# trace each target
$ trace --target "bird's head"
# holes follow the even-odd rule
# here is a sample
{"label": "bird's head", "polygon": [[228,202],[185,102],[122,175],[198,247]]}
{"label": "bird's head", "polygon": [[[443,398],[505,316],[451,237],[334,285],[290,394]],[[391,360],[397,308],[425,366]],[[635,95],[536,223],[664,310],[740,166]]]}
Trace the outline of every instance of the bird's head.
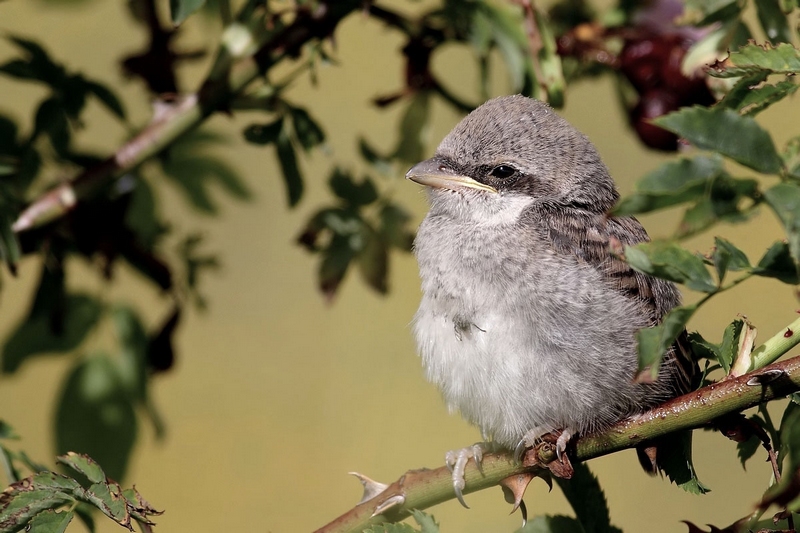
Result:
{"label": "bird's head", "polygon": [[468,214],[478,211],[506,220],[507,211],[537,202],[576,207],[598,213],[606,212],[612,208],[618,197],[614,184],[592,143],[587,138],[554,112],[547,104],[519,95],[491,99],[466,116],[444,139],[432,158],[417,164],[408,171],[406,178],[429,187],[432,210]]}

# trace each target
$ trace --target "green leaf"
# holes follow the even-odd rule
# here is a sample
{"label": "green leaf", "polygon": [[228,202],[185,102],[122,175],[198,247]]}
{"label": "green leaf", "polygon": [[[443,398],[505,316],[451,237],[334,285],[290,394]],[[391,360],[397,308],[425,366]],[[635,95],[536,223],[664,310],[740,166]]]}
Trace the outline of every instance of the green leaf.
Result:
{"label": "green leaf", "polygon": [[722,341],[717,350],[718,357],[718,361],[724,370],[726,374],[730,373],[730,370],[738,354],[739,338],[744,326],[744,321],[740,319],[736,319],[730,324],[726,328],[723,333]]}
{"label": "green leaf", "polygon": [[41,134],[46,134],[50,140],[51,144],[58,154],[63,155],[67,153],[69,149],[71,134],[66,112],[60,99],[53,97],[46,100],[38,107],[35,118],[34,138]]}
{"label": "green leaf", "polygon": [[98,321],[102,310],[101,304],[93,298],[84,294],[66,295],[57,315],[64,321],[57,330],[53,330],[53,319],[51,314],[46,312],[33,312],[13,331],[4,344],[2,354],[2,372],[13,374],[28,357],[47,353],[58,352],[62,353],[70,351],[79,346],[88,333]]}
{"label": "green leaf", "polygon": [[764,196],[767,203],[774,211],[782,223],[786,231],[788,240],[789,250],[796,263],[800,262],[800,186],[794,183],[786,182],[776,184],[764,192]]}
{"label": "green leaf", "polygon": [[0,439],[12,439],[14,440],[19,439],[19,435],[14,431],[13,427],[3,420],[0,420]]}
{"label": "green leaf", "polygon": [[657,379],[659,370],[663,357],[684,329],[688,321],[697,309],[696,305],[674,307],[664,318],[659,325],[639,330],[636,335],[637,341],[638,366],[639,380],[644,381],[652,381]]}
{"label": "green leaf", "polygon": [[379,293],[385,295],[388,291],[387,279],[388,269],[388,251],[386,246],[379,233],[365,225],[366,244],[358,255],[358,265],[363,278],[368,285]]}
{"label": "green leaf", "polygon": [[727,173],[722,172],[710,182],[705,196],[699,200],[685,212],[676,232],[676,237],[684,238],[706,229],[719,222],[735,223],[745,221],[753,212],[752,208],[753,204],[742,206],[743,199],[750,199],[754,203],[760,195],[757,181],[750,179],[738,179],[730,177]]}
{"label": "green leaf", "polygon": [[782,162],[768,133],[763,129],[750,117],[743,117],[731,109],[719,108],[710,109],[696,106],[683,109],[655,119],[654,123],[684,138],[699,148],[718,152],[740,163],[757,171],[768,174],[776,174],[781,170]]}
{"label": "green leaf", "polygon": [[800,276],[797,265],[790,254],[788,242],[777,241],[767,251],[753,271],[754,274],[759,276],[776,278],[785,283],[793,285],[800,284]]}
{"label": "green leaf", "polygon": [[393,203],[387,203],[381,208],[380,215],[380,225],[379,230],[386,242],[390,245],[405,251],[410,251],[413,243],[414,235],[407,227],[411,217],[405,210]]}
{"label": "green leaf", "polygon": [[675,282],[684,284],[691,289],[706,292],[714,292],[718,289],[712,277],[701,258],[674,243],[659,241],[660,242],[644,243],[633,246],[625,246],[625,259],[632,267],[640,272]]}
{"label": "green leaf", "polygon": [[712,260],[717,272],[719,281],[721,285],[727,271],[735,271],[748,270],[752,268],[748,259],[744,253],[729,241],[720,237],[715,237],[715,246],[712,255]]}
{"label": "green leaf", "polygon": [[119,375],[125,387],[131,396],[139,403],[145,405],[147,397],[147,355],[149,339],[138,313],[129,307],[121,305],[114,308],[111,314],[120,346],[120,358],[118,364]]}
{"label": "green leaf", "polygon": [[53,510],[48,510],[38,514],[31,520],[26,529],[34,533],[63,533],[74,516],[74,512],[70,510],[63,511],[59,513]]}
{"label": "green leaf", "polygon": [[559,515],[552,516],[546,515],[539,515],[528,521],[526,525],[516,531],[515,533],[588,533],[575,518]]}
{"label": "green leaf", "polygon": [[597,479],[585,463],[573,463],[574,473],[571,479],[554,478],[575,512],[577,520],[585,532],[606,533],[622,532],[611,524],[608,505],[604,494]]}
{"label": "green leaf", "polygon": [[419,510],[415,509],[411,511],[412,516],[419,526],[421,526],[420,533],[439,533],[439,526],[432,515],[427,514]]}
{"label": "green leaf", "polygon": [[716,105],[718,107],[724,107],[739,110],[743,107],[743,101],[747,98],[751,98],[751,93],[769,77],[768,72],[758,71],[754,73],[739,79],[734,85]]}
{"label": "green leaf", "polygon": [[107,356],[99,354],[78,361],[69,374],[62,388],[55,418],[56,447],[59,455],[72,451],[86,454],[94,458],[112,479],[122,479],[127,469],[129,459],[137,434],[137,420],[132,401],[120,375],[118,366]]}
{"label": "green leaf", "polygon": [[205,4],[206,0],[170,0],[170,14],[173,25],[178,25],[185,21],[189,16],[201,8]]}
{"label": "green leaf", "polygon": [[283,128],[283,117],[273,122],[265,124],[252,124],[243,131],[243,134],[246,140],[251,143],[261,145],[276,143],[279,136]]}
{"label": "green leaf", "polygon": [[109,110],[120,119],[124,120],[126,116],[125,110],[121,102],[113,91],[104,85],[97,82],[88,81],[86,86],[89,91],[97,97],[100,102]]}
{"label": "green leaf", "polygon": [[16,274],[16,266],[21,256],[21,250],[17,235],[12,229],[12,219],[9,212],[5,209],[2,209],[2,202],[0,202],[0,260],[4,261],[12,274]]}
{"label": "green leaf", "polygon": [[300,172],[294,147],[293,147],[284,127],[278,137],[276,143],[277,153],[280,165],[286,186],[289,205],[292,207],[298,203],[302,196],[304,188],[303,178]]}
{"label": "green leaf", "polygon": [[14,483],[7,488],[0,499],[0,523],[3,527],[3,531],[16,531],[25,527],[39,513],[73,503],[77,500],[71,494],[80,490],[80,485],[74,480],[52,472],[40,472],[20,481]]}
{"label": "green leaf", "polygon": [[153,250],[162,237],[169,231],[168,227],[159,217],[156,202],[156,197],[150,184],[141,176],[134,177],[129,175],[121,179],[130,178],[133,183],[133,190],[124,221],[125,226],[134,232],[138,242],[145,250]]}
{"label": "green leaf", "polygon": [[[754,431],[749,438],[741,442],[737,442],[737,454],[743,468],[746,469],[746,462],[755,455],[755,454],[761,446],[761,440],[756,435]],[[763,428],[763,421],[758,415],[753,415],[747,418],[750,422]]]}
{"label": "green leaf", "polygon": [[409,524],[403,523],[386,523],[384,524],[378,524],[362,530],[360,533],[421,533]]}
{"label": "green leaf", "polygon": [[565,83],[560,56],[557,51],[556,40],[550,27],[550,22],[542,11],[537,11],[535,21],[541,42],[541,46],[538,52],[538,60],[541,73],[540,82],[547,93],[547,103],[556,108],[563,108]]}
{"label": "green leaf", "polygon": [[358,207],[370,204],[378,199],[378,192],[372,181],[366,176],[360,183],[356,183],[352,176],[338,168],[335,168],[329,179],[329,185],[334,194],[346,202],[349,206]]}
{"label": "green leaf", "polygon": [[107,481],[105,473],[98,463],[86,455],[71,452],[58,457],[57,461],[84,475],[91,483],[102,483]]}
{"label": "green leaf", "polygon": [[307,151],[323,143],[325,139],[325,134],[321,128],[311,117],[305,109],[298,107],[290,107],[290,112],[293,121],[294,129],[301,146]]}
{"label": "green leaf", "polygon": [[394,157],[404,162],[415,163],[423,159],[423,155],[428,141],[429,125],[429,109],[430,93],[425,90],[416,94],[411,100],[399,124],[399,143],[394,153]]}
{"label": "green leaf", "polygon": [[332,300],[336,293],[346,273],[351,261],[353,260],[357,253],[350,244],[350,239],[336,234],[327,247],[323,252],[322,262],[320,264],[318,276],[319,288],[328,300]]}
{"label": "green leaf", "polygon": [[637,182],[635,193],[623,199],[614,210],[614,214],[618,216],[625,216],[653,211],[699,198],[705,194],[711,180],[723,172],[721,158],[717,157],[698,156],[690,159],[684,158],[677,161],[670,161],[647,175]]}
{"label": "green leaf", "polygon": [[737,0],[686,0],[682,18],[696,26],[703,26],[716,21],[731,18],[738,13],[741,9]]}
{"label": "green leaf", "polygon": [[773,74],[795,74],[800,73],[800,50],[787,43],[781,43],[774,47],[768,43],[764,45],[750,43],[729,54],[725,60],[717,62],[708,69],[708,73],[713,76],[723,78],[732,78],[744,76],[763,71]]}
{"label": "green leaf", "polygon": [[758,87],[751,89],[744,97],[738,110],[743,114],[748,116],[752,116],[764,110],[773,104],[792,94],[798,89],[798,85],[792,80],[784,80],[774,85],[770,84],[764,84]]}
{"label": "green leaf", "polygon": [[782,10],[778,0],[755,0],[758,18],[761,25],[769,41],[775,44],[780,42],[787,43],[791,43],[792,39],[787,17]]}
{"label": "green leaf", "polygon": [[711,490],[701,483],[696,474],[692,459],[692,430],[685,430],[669,434],[659,439],[659,452],[664,451],[659,458],[659,465],[670,480],[687,492],[694,494],[705,494]]}
{"label": "green leaf", "polygon": [[389,175],[394,171],[389,157],[383,155],[369,145],[369,143],[363,138],[359,138],[359,150],[363,159],[378,170],[381,174]]}
{"label": "green leaf", "polygon": [[698,359],[706,358],[715,361],[719,359],[719,346],[706,340],[697,332],[691,332],[687,336],[690,343],[691,343],[693,355]]}

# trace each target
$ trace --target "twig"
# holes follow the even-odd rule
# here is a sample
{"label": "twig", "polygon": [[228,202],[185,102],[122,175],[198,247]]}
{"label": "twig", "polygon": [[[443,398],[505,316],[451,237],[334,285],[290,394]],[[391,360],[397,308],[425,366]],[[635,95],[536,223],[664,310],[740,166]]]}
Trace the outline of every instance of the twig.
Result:
{"label": "twig", "polygon": [[[800,390],[800,357],[794,357],[740,377],[713,384],[699,390],[672,400],[647,412],[622,421],[602,432],[577,439],[573,461],[583,461],[616,452],[676,431],[701,427],[718,417],[743,410],[787,395]],[[455,497],[449,469],[442,467],[435,470],[423,470],[409,471],[377,496],[358,505],[315,533],[357,532],[373,524],[400,520],[408,516],[411,509],[424,509]],[[539,448],[528,451],[523,467],[512,462],[510,454],[489,454],[484,457],[481,471],[470,461],[465,472],[466,487],[464,495],[493,486],[509,476],[525,472],[541,473],[552,459],[551,454],[542,452]],[[400,502],[384,512],[375,514],[392,501]],[[773,376],[768,381],[758,376]]]}

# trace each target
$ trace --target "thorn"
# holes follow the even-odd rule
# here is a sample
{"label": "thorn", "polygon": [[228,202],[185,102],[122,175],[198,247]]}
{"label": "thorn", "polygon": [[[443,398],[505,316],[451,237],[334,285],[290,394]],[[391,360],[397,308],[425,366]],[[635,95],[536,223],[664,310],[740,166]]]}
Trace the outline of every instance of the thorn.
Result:
{"label": "thorn", "polygon": [[372,499],[384,491],[389,485],[375,481],[364,475],[357,472],[349,472],[350,475],[356,476],[363,486],[364,490],[362,497],[358,504],[360,504]]}
{"label": "thorn", "polygon": [[781,369],[772,369],[763,372],[750,378],[745,384],[749,386],[753,386],[766,385],[786,375],[785,371]]}
{"label": "thorn", "polygon": [[397,494],[392,496],[377,506],[371,517],[374,517],[385,512],[390,509],[398,505],[402,505],[405,501],[405,496],[402,494]]}
{"label": "thorn", "polygon": [[529,484],[535,476],[527,471],[526,473],[516,474],[508,477],[499,482],[503,491],[506,502],[513,504],[511,512],[513,514],[516,510],[522,506],[522,500]]}

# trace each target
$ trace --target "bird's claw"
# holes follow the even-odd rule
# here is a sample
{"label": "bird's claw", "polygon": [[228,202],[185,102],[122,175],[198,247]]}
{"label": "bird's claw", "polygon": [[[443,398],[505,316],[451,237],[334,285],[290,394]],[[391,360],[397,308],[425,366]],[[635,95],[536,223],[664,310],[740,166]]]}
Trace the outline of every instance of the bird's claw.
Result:
{"label": "bird's claw", "polygon": [[567,445],[574,435],[570,429],[564,429],[559,436],[556,442],[556,452],[558,460],[561,461],[563,456],[566,452]]}
{"label": "bird's claw", "polygon": [[455,495],[457,499],[465,508],[470,509],[463,497],[463,490],[465,487],[465,469],[470,457],[474,460],[478,468],[482,473],[483,446],[480,444],[474,444],[473,446],[453,451],[446,452],[445,463],[452,475],[452,481]]}

